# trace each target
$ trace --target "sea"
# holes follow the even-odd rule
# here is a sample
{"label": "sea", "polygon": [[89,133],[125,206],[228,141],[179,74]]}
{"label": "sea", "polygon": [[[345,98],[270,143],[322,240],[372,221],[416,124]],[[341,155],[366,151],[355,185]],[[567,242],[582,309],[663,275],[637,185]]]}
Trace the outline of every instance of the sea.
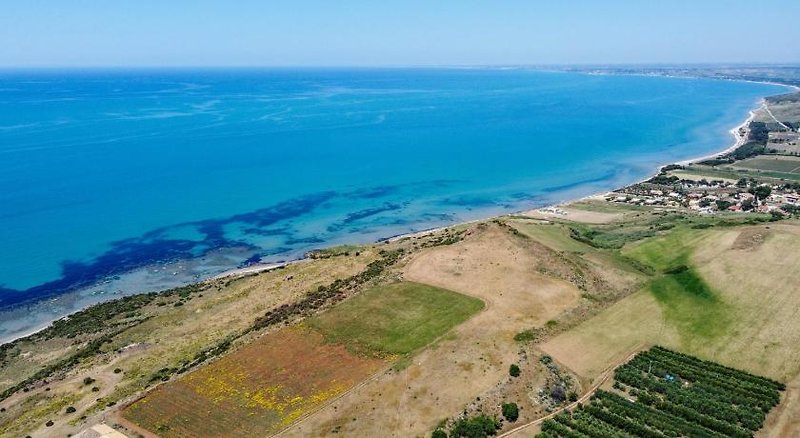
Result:
{"label": "sea", "polygon": [[129,294],[164,289],[207,278],[232,269],[299,258],[307,251],[332,245],[365,243],[400,234],[548,205],[615,188],[649,176],[661,165],[712,153],[728,147],[734,141],[728,130],[741,123],[762,97],[785,92],[782,86],[720,80],[548,72],[524,68],[360,69],[188,69],[0,70],[0,343],[44,327],[53,320],[91,304]]}

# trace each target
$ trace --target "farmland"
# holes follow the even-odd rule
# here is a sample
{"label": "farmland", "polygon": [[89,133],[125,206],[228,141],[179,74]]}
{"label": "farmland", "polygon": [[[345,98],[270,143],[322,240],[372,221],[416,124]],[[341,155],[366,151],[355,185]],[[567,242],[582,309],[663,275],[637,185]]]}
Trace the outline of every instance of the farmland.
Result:
{"label": "farmland", "polygon": [[791,173],[795,174],[800,173],[800,157],[775,155],[764,155],[753,158],[750,158],[736,163],[735,166],[739,168],[751,169],[758,171],[767,171],[785,173]]}
{"label": "farmland", "polygon": [[423,346],[483,308],[482,301],[438,288],[411,283],[395,283],[370,289],[299,326],[291,326],[269,334],[211,364],[174,381],[161,386],[128,407],[123,413],[124,417],[145,429],[163,436],[232,436],[255,435],[277,431],[344,392],[386,366],[399,355],[409,353]]}
{"label": "farmland", "polygon": [[426,345],[483,308],[483,302],[451,291],[417,283],[403,282],[373,288],[329,311],[309,320],[307,324],[325,335],[327,341],[346,345],[351,349],[360,353],[380,355],[401,355],[410,353]]}
{"label": "farmland", "polygon": [[615,370],[615,392],[599,391],[593,396],[591,402],[569,413],[561,413],[543,423],[541,437],[602,436],[629,436],[660,437],[665,436],[750,437],[763,426],[768,412],[778,404],[785,384],[659,347],[638,354],[630,361]]}
{"label": "farmland", "polygon": [[321,334],[297,328],[288,328],[266,336],[234,353],[175,382],[159,387],[124,411],[124,417],[144,428],[165,437],[180,436],[241,436],[273,431],[290,423],[318,405],[337,395],[382,367],[384,363],[379,359],[359,357],[349,352],[343,346],[327,344]]}
{"label": "farmland", "polygon": [[800,354],[794,347],[800,340],[800,327],[797,323],[796,310],[800,305],[800,299],[791,286],[800,280],[800,260],[785,257],[800,243],[800,229],[795,222],[767,225],[699,229],[677,228],[664,235],[630,244],[622,253],[657,272],[640,291],[622,300],[568,332],[547,341],[540,346],[544,351],[563,361],[581,376],[593,380],[610,363],[640,344],[659,344],[786,382],[800,372]]}

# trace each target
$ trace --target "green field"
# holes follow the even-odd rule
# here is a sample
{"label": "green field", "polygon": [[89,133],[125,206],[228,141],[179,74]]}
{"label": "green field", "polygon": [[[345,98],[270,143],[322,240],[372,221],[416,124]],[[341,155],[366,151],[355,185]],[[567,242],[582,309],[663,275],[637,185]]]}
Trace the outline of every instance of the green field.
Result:
{"label": "green field", "polygon": [[401,282],[373,288],[309,320],[308,325],[322,333],[329,342],[341,343],[359,352],[378,354],[408,354],[430,343],[451,328],[466,320],[485,306],[481,300],[443,289],[411,282]]}
{"label": "green field", "polygon": [[731,321],[729,309],[726,304],[720,297],[700,276],[690,261],[692,245],[701,244],[705,233],[701,230],[682,228],[658,238],[645,241],[625,252],[628,256],[653,268],[660,273],[647,284],[647,288],[661,306],[665,319],[678,330],[681,337],[686,344],[706,341],[724,333]]}
{"label": "green field", "polygon": [[784,173],[792,173],[796,174],[800,173],[800,157],[780,156],[760,156],[740,161],[735,164],[736,167],[751,169]]}
{"label": "green field", "polygon": [[719,179],[735,181],[741,178],[758,178],[764,182],[773,182],[777,183],[783,180],[787,180],[800,181],[800,173],[790,173],[767,170],[750,169],[741,167],[735,167],[727,165],[723,166],[713,167],[701,165],[686,166],[686,170],[680,171],[672,171],[668,174],[677,176],[684,179],[698,179],[702,178],[709,179]]}

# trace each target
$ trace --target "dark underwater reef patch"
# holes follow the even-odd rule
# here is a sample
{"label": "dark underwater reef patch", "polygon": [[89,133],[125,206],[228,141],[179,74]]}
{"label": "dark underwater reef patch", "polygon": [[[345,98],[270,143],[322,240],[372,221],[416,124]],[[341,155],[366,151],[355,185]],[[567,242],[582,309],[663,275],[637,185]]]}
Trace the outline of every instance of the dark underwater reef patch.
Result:
{"label": "dark underwater reef patch", "polygon": [[[93,285],[115,275],[154,264],[203,256],[214,250],[225,248],[242,248],[255,251],[260,249],[240,240],[226,238],[224,231],[225,227],[232,224],[242,224],[251,229],[261,229],[285,220],[302,216],[311,212],[327,201],[338,195],[335,191],[328,191],[296,198],[268,207],[224,218],[184,223],[155,229],[135,238],[131,238],[111,243],[109,250],[90,261],[63,261],[61,278],[22,290],[0,287],[0,308],[13,306],[21,303],[49,298],[64,293]],[[200,241],[170,238],[171,231],[193,227],[204,236]],[[274,250],[287,251],[292,248],[273,248],[266,254],[276,254]]]}
{"label": "dark underwater reef patch", "polygon": [[564,191],[576,188],[590,184],[608,181],[614,178],[617,174],[616,170],[611,170],[598,177],[594,178],[586,179],[567,184],[555,186],[547,187],[541,190],[542,192],[549,193]]}
{"label": "dark underwater reef patch", "polygon": [[349,214],[340,222],[332,224],[326,228],[328,232],[337,232],[357,221],[381,214],[382,213],[392,211],[396,211],[402,209],[403,205],[395,203],[385,203],[385,204],[375,207],[360,210]]}
{"label": "dark underwater reef patch", "polygon": [[[351,202],[359,199],[369,201],[375,200],[377,205],[346,214],[340,221],[330,225],[326,231],[333,233],[370,234],[380,231],[381,227],[413,226],[455,222],[456,216],[446,213],[425,213],[411,217],[395,215],[381,216],[385,213],[401,211],[419,192],[451,186],[455,181],[439,180],[430,182],[378,186],[341,192],[328,191],[302,196],[260,209],[227,217],[182,223],[153,229],[140,236],[112,242],[105,253],[87,261],[65,260],[61,265],[60,278],[25,289],[13,289],[0,285],[0,309],[54,297],[64,293],[92,286],[110,278],[133,270],[164,263],[199,258],[221,249],[241,249],[245,254],[238,266],[248,266],[259,262],[262,258],[284,254],[297,253],[304,247],[323,244],[328,240],[326,235],[297,235],[291,221],[339,202]],[[440,201],[432,199],[433,205],[474,206],[498,205],[486,197],[461,196]],[[266,249],[252,243],[251,237],[275,237],[280,241]],[[409,200],[402,202],[380,202],[380,197],[401,196]],[[198,238],[185,238],[187,230],[192,235],[197,234]],[[230,232],[231,228],[238,230],[241,234]]]}

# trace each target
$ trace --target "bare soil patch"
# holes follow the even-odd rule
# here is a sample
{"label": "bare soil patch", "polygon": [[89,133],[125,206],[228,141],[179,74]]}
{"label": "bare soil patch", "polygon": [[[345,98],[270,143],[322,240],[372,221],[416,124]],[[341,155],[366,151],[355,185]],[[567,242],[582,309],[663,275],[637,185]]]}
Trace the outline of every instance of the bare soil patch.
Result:
{"label": "bare soil patch", "polygon": [[625,213],[619,212],[614,213],[588,210],[564,206],[562,207],[541,209],[533,210],[522,213],[523,215],[539,219],[560,219],[583,223],[594,224],[607,224],[622,219]]}

